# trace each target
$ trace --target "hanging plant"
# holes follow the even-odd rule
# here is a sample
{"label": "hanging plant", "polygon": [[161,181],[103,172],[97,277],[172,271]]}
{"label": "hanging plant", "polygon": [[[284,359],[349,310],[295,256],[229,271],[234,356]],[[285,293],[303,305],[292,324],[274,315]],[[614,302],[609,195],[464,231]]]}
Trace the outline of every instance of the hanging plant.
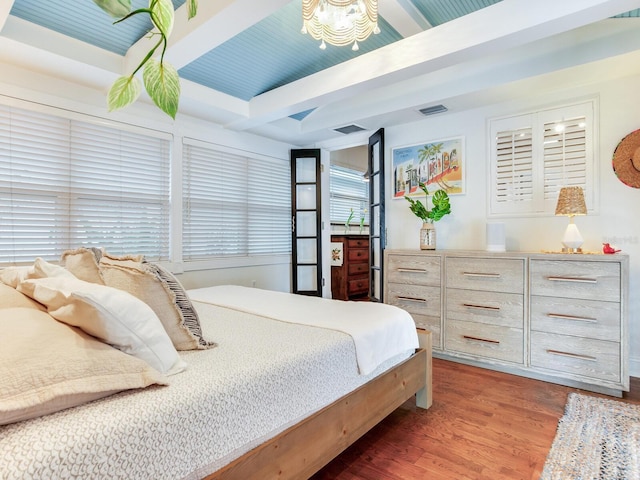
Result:
{"label": "hanging plant", "polygon": [[[177,112],[180,94],[180,88],[179,77],[176,69],[164,60],[168,39],[172,32],[174,20],[174,9],[171,0],[149,0],[148,8],[143,8],[131,11],[131,0],[93,0],[99,7],[116,19],[114,25],[124,21],[136,15],[148,15],[155,29],[149,36],[159,36],[158,41],[150,50],[134,71],[129,75],[118,78],[111,87],[107,97],[107,102],[109,111],[117,110],[125,107],[136,101],[141,92],[141,86],[136,74],[142,69],[143,80],[146,91],[157,107],[174,119]],[[193,18],[197,12],[197,0],[187,0],[188,19]],[[161,46],[162,48],[159,61],[153,57]]]}

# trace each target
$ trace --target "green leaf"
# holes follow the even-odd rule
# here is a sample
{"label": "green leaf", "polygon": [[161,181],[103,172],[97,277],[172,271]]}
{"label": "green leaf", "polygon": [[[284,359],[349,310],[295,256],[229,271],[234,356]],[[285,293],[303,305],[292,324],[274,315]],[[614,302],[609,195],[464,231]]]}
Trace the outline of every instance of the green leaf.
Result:
{"label": "green leaf", "polygon": [[143,74],[143,78],[146,90],[156,105],[162,110],[174,119],[177,112],[180,94],[180,89],[179,76],[177,70],[171,65],[166,62],[159,62],[154,59],[149,59],[144,68]]}
{"label": "green leaf", "polygon": [[188,8],[188,18],[189,20],[194,17],[196,16],[197,12],[198,5],[197,0],[187,0]]}
{"label": "green leaf", "polygon": [[140,82],[133,76],[124,76],[117,79],[113,84],[107,96],[107,103],[109,111],[112,111],[126,107],[137,100],[141,92]]}
{"label": "green leaf", "polygon": [[94,0],[94,3],[100,7],[103,10],[113,17],[120,18],[125,16],[130,13],[131,9],[131,0]]}
{"label": "green leaf", "polygon": [[169,37],[173,28],[174,18],[174,10],[172,0],[150,0],[150,6],[152,13],[151,17],[152,21],[156,27],[165,37]]}

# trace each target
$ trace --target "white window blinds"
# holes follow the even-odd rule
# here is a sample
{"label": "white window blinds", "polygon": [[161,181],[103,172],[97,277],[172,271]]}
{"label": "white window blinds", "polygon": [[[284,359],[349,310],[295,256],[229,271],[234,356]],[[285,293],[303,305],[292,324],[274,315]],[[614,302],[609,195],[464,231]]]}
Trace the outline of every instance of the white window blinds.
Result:
{"label": "white window blinds", "polygon": [[153,260],[169,259],[169,162],[170,142],[167,136],[154,136],[6,106],[0,106],[0,219],[2,226],[0,237],[0,263],[28,262],[37,256],[57,261],[64,250],[81,246],[101,246],[114,253],[141,253]]}
{"label": "white window blinds", "polygon": [[354,213],[351,222],[352,225],[358,225],[364,215],[364,223],[368,225],[368,210],[367,212],[369,189],[369,183],[363,180],[363,173],[358,171],[336,165],[331,165],[330,170],[330,219],[332,224],[345,224],[350,215],[352,208]]}
{"label": "white window blinds", "polygon": [[259,156],[191,139],[185,139],[183,151],[183,261],[193,261],[211,259],[216,257],[291,254],[291,224],[290,169],[288,161]]}
{"label": "white window blinds", "polygon": [[588,102],[490,121],[491,149],[491,214],[517,214],[554,213],[560,187],[566,186],[581,186],[584,190],[588,208],[592,208],[595,196],[593,177],[594,162],[595,120],[595,101]]}

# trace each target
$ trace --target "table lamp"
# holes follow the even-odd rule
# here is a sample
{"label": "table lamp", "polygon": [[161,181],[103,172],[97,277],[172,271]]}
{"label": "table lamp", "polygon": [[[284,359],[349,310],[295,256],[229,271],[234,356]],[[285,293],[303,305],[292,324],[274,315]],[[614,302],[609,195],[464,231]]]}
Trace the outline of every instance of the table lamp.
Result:
{"label": "table lamp", "polygon": [[587,210],[582,187],[576,186],[571,187],[562,187],[560,191],[556,208],[555,215],[561,215],[568,216],[570,221],[565,232],[562,242],[564,246],[562,251],[566,253],[582,253],[581,246],[583,242],[583,238],[580,234],[578,229],[574,222],[573,217],[577,215],[587,215]]}

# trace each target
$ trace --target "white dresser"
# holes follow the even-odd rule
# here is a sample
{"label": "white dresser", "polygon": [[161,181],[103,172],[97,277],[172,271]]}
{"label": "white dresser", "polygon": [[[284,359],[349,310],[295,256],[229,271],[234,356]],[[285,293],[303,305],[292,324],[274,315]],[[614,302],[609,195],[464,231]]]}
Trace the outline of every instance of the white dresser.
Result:
{"label": "white dresser", "polygon": [[619,396],[629,389],[626,304],[628,273],[628,259],[627,255],[522,253],[518,252],[496,253],[473,251],[430,251],[386,250],[385,255],[385,301],[405,309],[413,315],[417,327],[433,331],[434,356]]}

